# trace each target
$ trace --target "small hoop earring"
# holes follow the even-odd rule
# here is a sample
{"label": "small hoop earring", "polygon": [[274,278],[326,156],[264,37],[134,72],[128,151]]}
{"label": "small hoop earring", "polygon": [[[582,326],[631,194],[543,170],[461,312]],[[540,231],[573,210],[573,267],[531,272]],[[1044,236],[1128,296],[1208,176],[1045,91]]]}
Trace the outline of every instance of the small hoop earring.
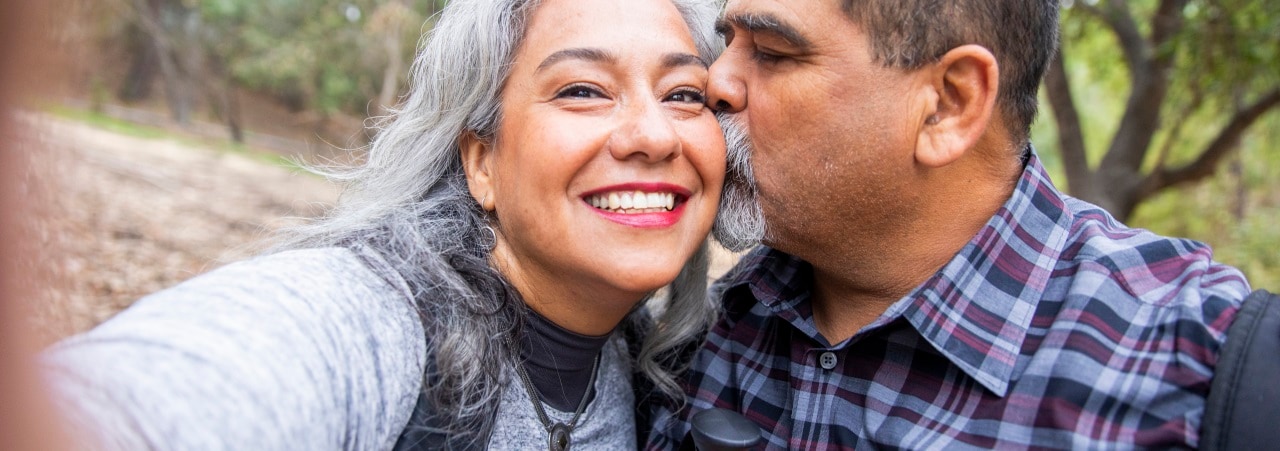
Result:
{"label": "small hoop earring", "polygon": [[488,249],[493,249],[496,245],[497,239],[496,232],[490,225],[484,225],[481,230],[488,233],[489,238],[486,244]]}
{"label": "small hoop earring", "polygon": [[487,200],[488,194],[487,192],[479,201],[478,203],[481,207],[483,210],[485,202]]}

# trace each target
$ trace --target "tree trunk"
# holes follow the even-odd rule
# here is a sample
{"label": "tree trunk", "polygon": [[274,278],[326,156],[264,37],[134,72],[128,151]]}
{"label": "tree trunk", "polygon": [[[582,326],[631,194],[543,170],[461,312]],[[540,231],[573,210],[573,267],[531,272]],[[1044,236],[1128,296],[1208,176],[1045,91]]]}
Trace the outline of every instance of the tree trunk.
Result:
{"label": "tree trunk", "polygon": [[166,94],[166,102],[169,108],[171,119],[181,124],[189,124],[191,104],[188,91],[183,80],[170,56],[161,56],[160,61],[161,72]]}
{"label": "tree trunk", "polygon": [[168,0],[134,0],[133,5],[137,15],[138,25],[149,39],[156,55],[166,95],[166,101],[170,110],[171,119],[181,124],[186,124],[190,122],[191,93],[177,58],[176,51],[171,34],[164,25],[163,16],[165,8],[171,7]]}
{"label": "tree trunk", "polygon": [[400,75],[403,70],[403,50],[402,39],[407,16],[410,11],[400,0],[395,0],[380,7],[375,11],[376,21],[381,26],[378,32],[381,36],[387,62],[383,75],[381,87],[377,100],[377,109],[376,114],[383,115],[388,114],[397,101],[396,96],[399,90],[398,83]]}
{"label": "tree trunk", "polygon": [[117,97],[123,102],[135,102],[149,98],[159,64],[155,46],[145,32],[132,26],[129,34],[130,62],[127,74],[117,93]]}
{"label": "tree trunk", "polygon": [[1247,184],[1244,175],[1242,157],[1237,153],[1229,167],[1235,187],[1235,197],[1233,207],[1233,214],[1234,218],[1237,222],[1241,222],[1245,219],[1248,200]]}
{"label": "tree trunk", "polygon": [[226,124],[231,140],[236,143],[241,144],[245,143],[245,138],[242,126],[241,117],[238,99],[238,94],[233,84],[228,78],[221,78],[219,93],[219,103],[221,107],[223,119]]}
{"label": "tree trunk", "polygon": [[1044,87],[1057,127],[1060,152],[1064,163],[1067,181],[1067,187],[1072,194],[1083,199],[1095,199],[1099,197],[1091,190],[1095,185],[1091,182],[1092,174],[1088,166],[1086,150],[1081,123],[1071,92],[1064,61],[1065,57],[1060,46],[1056,57],[1052,60],[1044,81]]}
{"label": "tree trunk", "polygon": [[388,61],[387,66],[384,71],[381,89],[378,99],[379,114],[387,114],[394,105],[396,95],[398,91],[398,81],[402,66],[402,47],[399,26],[387,31],[384,37],[384,47]]}
{"label": "tree trunk", "polygon": [[[1055,117],[1070,194],[1101,206],[1122,222],[1127,220],[1139,204],[1165,189],[1198,181],[1213,175],[1219,166],[1234,151],[1246,130],[1273,108],[1280,109],[1280,86],[1261,93],[1252,103],[1236,109],[1214,139],[1190,163],[1176,167],[1167,167],[1172,148],[1180,142],[1181,127],[1201,104],[1203,93],[1197,86],[1171,86],[1176,46],[1182,43],[1174,37],[1181,32],[1187,19],[1184,10],[1190,0],[1159,0],[1149,23],[1138,24],[1128,2],[1121,0],[1106,0],[1101,2],[1076,2],[1075,7],[1105,23],[1117,40],[1129,73],[1130,91],[1120,123],[1099,165],[1091,169],[1087,161],[1081,123],[1072,98],[1062,53],[1050,65],[1044,81],[1044,88]],[[1144,173],[1143,168],[1155,146],[1156,134],[1171,121],[1161,116],[1172,89],[1192,90],[1192,100],[1174,121],[1157,156],[1154,169]],[[1244,216],[1245,191],[1237,191],[1236,216]]]}

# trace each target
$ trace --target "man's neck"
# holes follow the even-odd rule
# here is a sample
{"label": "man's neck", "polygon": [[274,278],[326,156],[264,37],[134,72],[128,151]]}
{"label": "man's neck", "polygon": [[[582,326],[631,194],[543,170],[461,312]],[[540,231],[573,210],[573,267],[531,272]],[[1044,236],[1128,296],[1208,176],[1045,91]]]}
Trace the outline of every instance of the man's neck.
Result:
{"label": "man's neck", "polygon": [[[1017,177],[1002,177],[985,182],[969,179],[962,183],[948,179],[945,174],[932,180],[935,186],[922,186],[923,192],[935,193],[921,200],[917,214],[900,224],[874,229],[851,227],[846,236],[836,237],[819,251],[796,254],[814,267],[813,306],[815,325],[832,345],[846,340],[880,316],[887,308],[931,278],[973,238],[1008,199],[1016,185]],[[962,174],[973,169],[955,168],[951,174]]]}

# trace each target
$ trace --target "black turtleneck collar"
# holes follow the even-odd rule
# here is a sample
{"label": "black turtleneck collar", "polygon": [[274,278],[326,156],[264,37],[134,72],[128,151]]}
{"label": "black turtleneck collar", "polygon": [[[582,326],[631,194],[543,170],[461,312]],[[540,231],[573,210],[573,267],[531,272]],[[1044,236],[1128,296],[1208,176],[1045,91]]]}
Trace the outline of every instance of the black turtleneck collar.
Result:
{"label": "black turtleneck collar", "polygon": [[611,334],[600,336],[586,336],[565,329],[527,308],[526,322],[521,339],[521,357],[524,367],[537,391],[537,395],[543,402],[560,411],[573,412],[578,406],[583,396],[588,395],[591,389],[588,385],[591,379],[594,361],[607,342]]}

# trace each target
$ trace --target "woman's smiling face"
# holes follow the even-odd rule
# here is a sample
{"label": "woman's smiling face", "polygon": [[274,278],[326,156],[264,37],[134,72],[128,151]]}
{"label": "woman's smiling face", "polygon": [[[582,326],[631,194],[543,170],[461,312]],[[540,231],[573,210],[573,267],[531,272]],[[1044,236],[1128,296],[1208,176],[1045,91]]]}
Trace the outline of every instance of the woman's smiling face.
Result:
{"label": "woman's smiling face", "polygon": [[583,317],[624,315],[642,296],[671,282],[683,264],[704,240],[714,216],[723,179],[725,145],[718,123],[703,101],[708,64],[699,56],[687,26],[674,5],[664,0],[546,0],[533,12],[501,97],[502,113],[496,136],[487,142],[464,138],[463,152],[472,194],[496,214],[499,242],[494,252],[495,264],[536,310],[555,319],[550,310],[565,309]]}

